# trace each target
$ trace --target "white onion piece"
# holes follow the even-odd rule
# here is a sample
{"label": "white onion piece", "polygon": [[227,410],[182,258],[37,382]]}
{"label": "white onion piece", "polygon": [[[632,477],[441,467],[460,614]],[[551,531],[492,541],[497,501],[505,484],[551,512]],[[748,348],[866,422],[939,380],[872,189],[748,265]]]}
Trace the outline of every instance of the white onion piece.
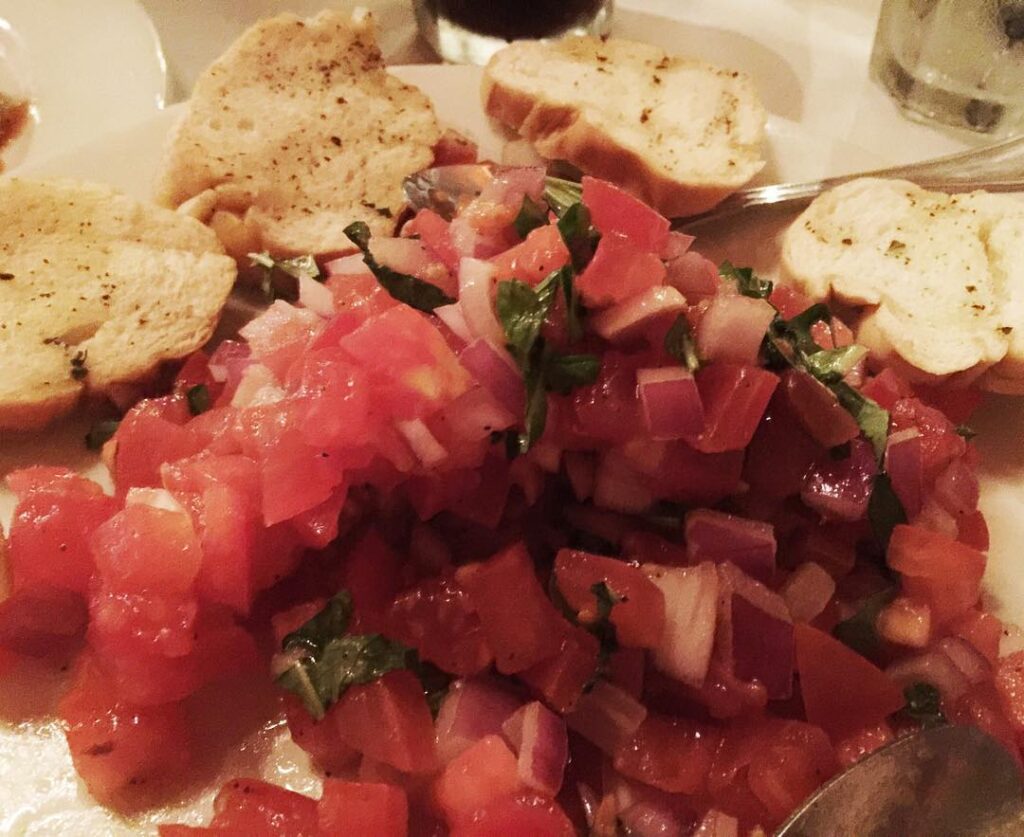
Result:
{"label": "white onion piece", "polygon": [[807,562],[799,567],[783,585],[780,592],[786,603],[794,622],[809,622],[816,618],[826,607],[834,594],[836,585],[832,577],[819,565],[813,562]]}
{"label": "white onion piece", "polygon": [[495,268],[489,262],[472,258],[463,258],[460,263],[459,274],[459,299],[469,331],[475,336],[486,339],[494,346],[504,345],[505,337],[504,332],[495,314],[492,296],[495,277]]}
{"label": "white onion piece", "polygon": [[396,423],[398,430],[408,443],[416,456],[425,467],[433,467],[448,458],[448,452],[437,440],[423,421],[418,418],[406,421],[401,421]]}
{"label": "white onion piece", "polygon": [[583,502],[591,498],[594,490],[596,470],[596,455],[590,452],[576,451],[566,451],[564,455],[566,470],[574,495],[578,501]]}
{"label": "white onion piece", "polygon": [[931,612],[928,605],[915,603],[904,597],[899,597],[883,609],[876,620],[876,628],[881,636],[888,641],[902,646],[921,649],[928,645],[931,632]]}
{"label": "white onion piece", "polygon": [[765,300],[738,295],[718,295],[711,302],[703,316],[697,329],[697,350],[701,357],[709,361],[719,361],[748,364],[755,363],[767,329],[776,313],[774,307]]}
{"label": "white onion piece", "polygon": [[696,252],[689,251],[676,258],[666,261],[667,274],[666,279],[667,283],[674,287],[688,298],[714,296],[721,285],[717,266],[710,260]]}
{"label": "white onion piece", "polygon": [[485,677],[476,679],[457,681],[449,690],[440,707],[435,725],[438,754],[444,764],[449,762],[475,742],[486,735],[501,734],[503,723],[522,705],[520,700]]}
{"label": "white onion piece", "polygon": [[316,313],[323,317],[330,317],[335,313],[333,293],[323,283],[308,276],[302,276],[298,279],[299,299],[299,304],[303,307]]}
{"label": "white onion piece", "polygon": [[373,256],[380,263],[398,272],[426,279],[428,271],[437,269],[438,262],[422,243],[416,239],[404,237],[393,238],[389,237],[374,237],[372,247]]}
{"label": "white onion piece", "polygon": [[323,320],[318,314],[292,305],[282,300],[277,300],[259,316],[245,324],[239,331],[239,335],[247,342],[253,354],[257,357],[270,353],[280,348],[284,342],[289,342],[298,337],[310,339],[321,331],[324,325]]}
{"label": "white onion piece", "polygon": [[521,374],[506,351],[484,338],[472,340],[459,354],[460,363],[500,404],[514,415],[522,415],[525,403],[525,392]]}
{"label": "white onion piece", "polygon": [[661,641],[653,651],[653,662],[662,672],[697,688],[704,682],[710,662],[715,636],[719,587],[719,577],[713,564],[709,563],[683,568],[649,564],[642,565],[643,570],[665,596],[665,626]]}
{"label": "white onion piece", "polygon": [[683,832],[680,824],[671,811],[664,807],[660,807],[648,801],[639,801],[619,813],[617,819],[630,837],[682,837]]}
{"label": "white onion piece", "polygon": [[921,682],[931,684],[939,690],[944,701],[948,704],[955,703],[969,689],[970,681],[945,653],[935,650],[899,661],[889,666],[885,671],[903,687]]}
{"label": "white onion piece", "polygon": [[238,385],[232,398],[231,406],[238,408],[250,407],[276,403],[284,399],[286,394],[272,371],[263,364],[253,363],[246,367],[243,371]]}
{"label": "white onion piece", "polygon": [[692,373],[686,367],[645,368],[637,370],[637,382],[645,424],[651,437],[656,440],[670,440],[698,435],[704,428],[704,415],[702,402]]}
{"label": "white onion piece", "polygon": [[574,709],[565,715],[565,720],[569,728],[575,731],[609,755],[613,755],[626,742],[631,739],[648,714],[646,707],[625,691],[605,680],[598,680],[592,689],[580,697]]}
{"label": "white onion piece", "polygon": [[633,337],[642,326],[656,317],[667,316],[681,312],[686,309],[686,299],[678,290],[670,286],[655,286],[647,289],[605,310],[591,316],[589,323],[595,332],[610,342],[623,342]]}
{"label": "white onion piece", "polygon": [[707,813],[690,837],[739,837],[739,824],[737,819],[721,811],[713,809]]}
{"label": "white onion piece", "polygon": [[465,343],[472,343],[473,337],[459,302],[435,308],[433,313],[447,326],[449,330]]}
{"label": "white onion piece", "polygon": [[552,798],[556,796],[561,788],[568,757],[568,741],[565,721],[538,701],[533,701],[518,709],[502,726],[505,736],[517,754],[518,774],[524,784]]}
{"label": "white onion piece", "polygon": [[972,645],[961,637],[950,637],[942,638],[937,647],[944,653],[972,684],[977,684],[988,678],[990,674],[990,665],[984,656]]}
{"label": "white onion piece", "polygon": [[349,276],[365,274],[370,272],[361,253],[353,254],[334,259],[325,263],[324,270],[328,277],[336,275],[342,275]]}
{"label": "white onion piece", "polygon": [[620,512],[637,513],[648,509],[654,502],[654,494],[641,475],[631,468],[621,450],[611,449],[600,458],[596,471],[593,500],[596,506]]}
{"label": "white onion piece", "polygon": [[125,500],[125,506],[143,505],[158,509],[184,514],[185,510],[168,490],[161,488],[147,488],[133,487],[128,490]]}

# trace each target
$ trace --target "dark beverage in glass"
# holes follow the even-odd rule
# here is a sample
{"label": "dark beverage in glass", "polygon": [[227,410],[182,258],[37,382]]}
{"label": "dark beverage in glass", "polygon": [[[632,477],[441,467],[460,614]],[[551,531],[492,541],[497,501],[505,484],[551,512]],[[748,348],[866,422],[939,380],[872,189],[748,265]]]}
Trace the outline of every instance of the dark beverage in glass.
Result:
{"label": "dark beverage in glass", "polygon": [[496,50],[513,40],[553,37],[569,34],[605,34],[610,28],[613,0],[412,0],[421,31],[437,52],[446,60],[465,63],[485,63]]}

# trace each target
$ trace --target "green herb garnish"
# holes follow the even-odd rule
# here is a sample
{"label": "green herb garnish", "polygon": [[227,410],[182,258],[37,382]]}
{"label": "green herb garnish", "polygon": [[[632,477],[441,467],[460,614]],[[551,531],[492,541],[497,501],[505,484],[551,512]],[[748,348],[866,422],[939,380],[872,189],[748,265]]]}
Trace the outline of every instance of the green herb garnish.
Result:
{"label": "green herb garnish", "polygon": [[264,297],[269,300],[280,298],[294,300],[296,296],[295,289],[282,291],[280,283],[276,280],[280,274],[296,280],[307,278],[319,281],[323,278],[313,255],[307,255],[286,259],[274,259],[268,251],[257,253],[248,253],[251,266],[262,268],[260,289]]}
{"label": "green herb garnish", "polygon": [[456,301],[447,295],[437,286],[413,276],[395,271],[377,262],[370,251],[369,244],[371,233],[365,222],[354,222],[344,229],[344,233],[362,252],[365,263],[380,285],[394,298],[418,310],[430,312],[439,307],[452,304]]}
{"label": "green herb garnish", "polygon": [[378,634],[347,634],[353,610],[351,595],[343,589],[328,601],[324,608],[297,630],[285,636],[281,652],[275,659],[275,669],[279,671],[275,682],[297,695],[314,718],[319,720],[350,686],[369,683],[392,671],[407,669],[419,675],[429,698],[446,687],[443,673],[434,667],[421,662],[414,650]]}
{"label": "green herb garnish", "polygon": [[680,313],[666,334],[663,343],[666,352],[693,372],[700,368],[701,362],[697,353],[696,344],[688,320]]}
{"label": "green herb garnish", "polygon": [[545,178],[544,199],[548,205],[558,216],[562,216],[571,205],[581,202],[582,188],[581,183],[561,178],[549,176]]}
{"label": "green herb garnish", "polygon": [[211,396],[207,387],[203,384],[199,384],[189,388],[186,392],[186,398],[191,415],[197,416],[205,412],[210,409],[212,402]]}
{"label": "green herb garnish", "polygon": [[719,266],[719,274],[722,278],[736,282],[738,290],[742,295],[754,298],[767,299],[772,293],[774,286],[773,282],[769,280],[763,280],[756,276],[751,267],[739,268],[735,267],[730,261],[726,260]]}
{"label": "green herb garnish", "polygon": [[939,690],[931,684],[923,682],[916,682],[905,687],[903,693],[906,700],[906,705],[902,711],[909,717],[918,722],[926,729],[945,724],[947,720],[941,708],[941,696]]}
{"label": "green herb garnish", "polygon": [[524,195],[520,210],[513,222],[513,226],[521,239],[525,239],[531,231],[547,224],[548,220],[546,210],[528,195]]}
{"label": "green herb garnish", "polygon": [[977,436],[977,432],[967,424],[961,424],[956,426],[956,433],[967,441],[970,441]]}
{"label": "green herb garnish", "polygon": [[898,525],[907,523],[907,514],[901,502],[893,489],[890,477],[885,473],[879,473],[875,478],[868,506],[868,518],[876,538],[883,548],[887,547],[894,528]]}
{"label": "green herb garnish", "polygon": [[85,435],[85,444],[87,448],[92,451],[99,451],[108,440],[113,437],[119,425],[120,421],[115,419],[96,422]]}
{"label": "green herb garnish", "polygon": [[869,658],[876,654],[880,646],[880,638],[877,632],[876,625],[879,614],[896,596],[896,588],[887,588],[863,600],[858,611],[849,618],[838,623],[833,629],[832,634],[843,643],[863,656]]}
{"label": "green herb garnish", "polygon": [[600,239],[600,233],[592,226],[590,212],[583,203],[574,203],[559,216],[558,228],[571,255],[573,268],[578,272],[582,272],[593,257]]}

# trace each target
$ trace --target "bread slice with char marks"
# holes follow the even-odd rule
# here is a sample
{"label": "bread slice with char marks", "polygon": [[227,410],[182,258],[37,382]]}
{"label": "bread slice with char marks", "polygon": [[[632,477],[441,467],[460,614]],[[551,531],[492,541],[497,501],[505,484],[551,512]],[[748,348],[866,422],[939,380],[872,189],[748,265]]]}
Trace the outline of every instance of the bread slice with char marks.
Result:
{"label": "bread slice with char marks", "polygon": [[368,16],[358,19],[327,10],[309,21],[287,14],[259,22],[243,34],[197,81],[185,116],[172,135],[156,190],[158,201],[174,208],[188,201],[201,219],[210,221],[232,253],[266,249],[277,255],[333,253],[351,246],[342,231],[351,221],[364,220],[375,234],[391,234],[394,218],[404,203],[402,177],[430,165],[441,133],[429,100],[422,92],[387,73]]}
{"label": "bread slice with char marks", "polygon": [[783,276],[817,299],[834,299],[858,311],[857,336],[879,360],[896,366],[913,381],[961,385],[976,382],[985,389],[1024,393],[1024,202],[1009,196],[979,192],[952,195],[928,191],[906,181],[862,178],[840,186],[816,199],[784,234],[782,257]]}
{"label": "bread slice with char marks", "polygon": [[531,141],[543,157],[567,160],[587,173],[621,185],[671,218],[703,212],[749,181],[765,165],[760,152],[764,134],[765,112],[752,82],[742,74],[694,60],[672,56],[651,45],[614,38],[572,37],[549,43],[516,42],[496,53],[485,69],[481,100],[487,113]]}
{"label": "bread slice with char marks", "polygon": [[236,267],[211,231],[195,220],[163,208],[139,203],[105,186],[66,180],[43,181],[8,179],[0,183],[0,428],[25,429],[38,426],[71,409],[85,392],[105,393],[118,385],[144,379],[163,362],[186,356],[209,339],[236,277]]}

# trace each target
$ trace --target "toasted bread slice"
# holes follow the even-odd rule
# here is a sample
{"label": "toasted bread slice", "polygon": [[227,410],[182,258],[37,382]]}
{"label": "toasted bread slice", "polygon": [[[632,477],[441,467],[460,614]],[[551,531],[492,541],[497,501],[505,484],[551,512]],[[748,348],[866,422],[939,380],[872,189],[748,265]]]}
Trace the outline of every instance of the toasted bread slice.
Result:
{"label": "toasted bread slice", "polygon": [[98,392],[145,377],[163,361],[181,358],[202,345],[210,336],[237,274],[234,262],[225,255],[215,235],[200,223],[166,209],[139,203],[108,187],[65,180],[39,181],[0,179],[0,359],[0,428],[34,428],[71,408],[85,391]]}
{"label": "toasted bread slice", "polygon": [[198,79],[185,117],[172,136],[157,187],[158,202],[174,207],[213,190],[198,203],[233,253],[247,249],[268,249],[276,255],[336,253],[351,246],[341,230],[356,219],[366,222],[375,234],[389,234],[403,202],[402,177],[430,165],[441,132],[427,96],[386,73],[368,16],[357,20],[335,12],[324,12],[308,22],[289,14],[261,21],[246,32]]}
{"label": "toasted bread slice", "polygon": [[766,114],[753,85],[745,75],[693,60],[671,56],[655,46],[614,38],[571,37],[553,43],[516,42],[494,54],[484,73],[482,96],[485,111],[526,138],[547,158],[568,160],[589,174],[612,180],[671,217],[690,215],[709,209],[752,178],[765,165],[760,153]]}
{"label": "toasted bread slice", "polygon": [[1024,262],[1019,258],[1024,244],[1024,203],[1008,196],[980,192],[956,195],[927,191],[905,181],[864,178],[847,183],[817,198],[786,232],[783,242],[782,275],[819,300],[832,298],[859,310],[858,337],[879,359],[896,365],[913,380],[928,383],[969,383],[978,378],[981,386],[1006,391],[1024,391]]}

